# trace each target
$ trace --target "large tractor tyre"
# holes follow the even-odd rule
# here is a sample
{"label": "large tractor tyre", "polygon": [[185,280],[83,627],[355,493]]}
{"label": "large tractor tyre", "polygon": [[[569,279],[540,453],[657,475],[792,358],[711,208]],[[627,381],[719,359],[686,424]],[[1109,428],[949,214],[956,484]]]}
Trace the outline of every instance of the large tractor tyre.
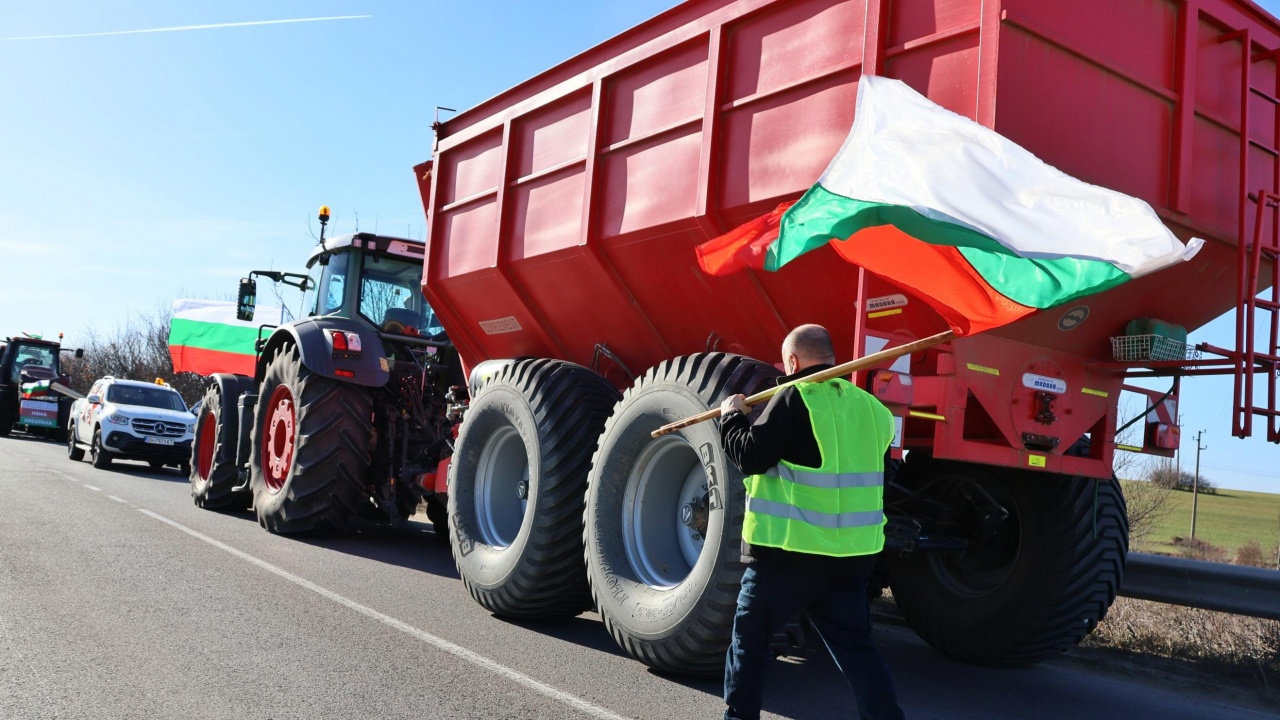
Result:
{"label": "large tractor tyre", "polygon": [[659,671],[711,676],[723,673],[724,654],[729,643],[743,567],[741,560],[741,533],[745,504],[743,476],[723,453],[717,423],[705,422],[654,440],[649,433],[665,424],[716,407],[728,394],[751,394],[771,385],[779,373],[774,367],[743,356],[712,353],[675,358],[651,369],[627,390],[602,434],[589,481],[585,519],[585,557],[594,600],[606,626],[618,644],[632,656]]}
{"label": "large tractor tyre", "polygon": [[895,599],[908,624],[931,646],[954,659],[988,666],[1024,666],[1061,653],[1090,633],[1104,617],[1122,583],[1126,561],[1129,529],[1125,502],[1118,482],[988,468],[975,465],[927,461],[906,463],[897,480],[905,486],[919,488],[929,483],[929,496],[953,509],[951,516],[962,527],[982,527],[980,516],[995,517],[963,498],[979,498],[990,508],[991,500],[1008,511],[1008,518],[980,534],[965,553],[928,553],[909,556],[892,570],[891,585]]}
{"label": "large tractor tyre", "polygon": [[101,431],[99,428],[95,428],[89,452],[91,465],[95,468],[100,469],[105,469],[111,466],[114,458],[113,454],[102,446]]}
{"label": "large tractor tyre", "polygon": [[240,509],[249,506],[249,495],[231,492],[240,483],[236,461],[239,430],[238,396],[224,398],[218,384],[210,383],[203,395],[189,462],[182,465],[187,468],[194,504],[207,510]]}
{"label": "large tractor tyre", "polygon": [[82,461],[85,455],[85,450],[79,444],[78,438],[75,431],[74,422],[67,430],[67,437],[68,457],[70,461],[77,462]]}
{"label": "large tractor tyre", "polygon": [[582,560],[582,523],[585,485],[597,439],[620,394],[596,374],[580,366],[559,360],[531,359],[507,364],[483,385],[467,411],[451,463],[448,502],[448,529],[459,574],[472,597],[487,610],[502,616],[540,618],[574,616],[590,608],[591,602]]}
{"label": "large tractor tyre", "polygon": [[365,476],[370,463],[372,400],[368,389],[315,374],[302,365],[297,350],[289,344],[277,349],[263,376],[251,442],[250,479],[254,508],[261,526],[279,535],[342,530],[349,518],[357,514],[361,502],[366,498]]}

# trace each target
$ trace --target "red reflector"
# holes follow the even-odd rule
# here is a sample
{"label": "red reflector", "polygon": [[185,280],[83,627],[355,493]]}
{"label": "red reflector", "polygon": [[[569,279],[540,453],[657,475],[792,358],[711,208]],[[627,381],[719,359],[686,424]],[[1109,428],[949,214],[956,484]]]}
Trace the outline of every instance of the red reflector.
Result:
{"label": "red reflector", "polygon": [[345,370],[339,369],[335,369],[334,372],[336,376],[348,378],[353,378],[355,375],[354,371]]}
{"label": "red reflector", "polygon": [[341,332],[331,332],[330,336],[334,351],[344,351],[348,350],[348,344],[345,334]]}

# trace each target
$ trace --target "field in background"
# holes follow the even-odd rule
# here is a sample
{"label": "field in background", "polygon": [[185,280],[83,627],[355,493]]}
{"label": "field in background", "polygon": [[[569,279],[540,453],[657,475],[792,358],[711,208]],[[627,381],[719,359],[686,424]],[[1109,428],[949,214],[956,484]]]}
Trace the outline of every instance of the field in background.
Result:
{"label": "field in background", "polygon": [[[1220,489],[1216,495],[1199,494],[1196,528],[1196,538],[1225,549],[1228,559],[1233,558],[1239,548],[1252,540],[1258,542],[1266,555],[1275,558],[1275,550],[1280,541],[1280,494],[1262,493]],[[1183,548],[1174,544],[1174,538],[1189,538],[1192,507],[1192,493],[1175,491],[1170,493],[1166,502],[1167,512],[1156,519],[1147,538],[1134,544],[1133,550],[1143,552],[1176,555],[1184,554]],[[1135,481],[1124,481],[1126,488]]]}

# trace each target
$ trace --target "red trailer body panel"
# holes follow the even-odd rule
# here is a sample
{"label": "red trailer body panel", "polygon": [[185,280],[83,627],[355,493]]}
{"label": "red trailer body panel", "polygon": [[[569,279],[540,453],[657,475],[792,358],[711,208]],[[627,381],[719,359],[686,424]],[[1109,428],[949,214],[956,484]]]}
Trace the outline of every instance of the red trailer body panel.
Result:
{"label": "red trailer body panel", "polygon": [[[492,357],[554,356],[594,367],[618,385],[667,357],[715,348],[773,360],[787,328],[810,321],[830,328],[842,356],[854,356],[859,331],[918,338],[945,328],[923,303],[913,301],[893,314],[856,312],[867,300],[901,291],[844,263],[829,248],[811,253],[780,271],[714,279],[698,270],[693,249],[699,243],[799,195],[816,180],[851,128],[858,77],[873,73],[901,79],[936,102],[990,126],[1071,175],[1142,198],[1156,208],[1179,236],[1211,239],[1195,261],[914,359],[915,407],[947,419],[907,421],[908,447],[929,447],[938,456],[1099,476],[1109,475],[1112,442],[1096,442],[1087,459],[1062,454],[1082,434],[1111,438],[1122,371],[1096,366],[1111,358],[1110,342],[1133,317],[1155,317],[1195,329],[1237,305],[1237,238],[1252,237],[1254,217],[1244,193],[1280,188],[1280,115],[1268,96],[1279,90],[1274,51],[1280,47],[1280,23],[1246,0],[790,0],[691,0],[443,123],[434,162],[417,168],[429,228],[423,291],[444,319],[468,366]],[[1053,423],[1036,422],[1025,372],[1065,380]],[[1024,434],[1055,437],[1057,447],[1029,446]],[[1248,119],[1248,163],[1242,163],[1242,115]],[[619,360],[602,359],[601,345]]]}

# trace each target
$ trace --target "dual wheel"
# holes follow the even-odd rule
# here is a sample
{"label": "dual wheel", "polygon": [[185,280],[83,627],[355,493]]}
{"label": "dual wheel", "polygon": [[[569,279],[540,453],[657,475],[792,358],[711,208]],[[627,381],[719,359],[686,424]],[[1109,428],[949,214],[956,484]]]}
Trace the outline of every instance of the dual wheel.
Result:
{"label": "dual wheel", "polygon": [[[702,675],[722,674],[741,579],[740,542],[745,499],[742,475],[723,455],[717,425],[705,422],[655,440],[649,434],[660,426],[717,406],[726,395],[763,390],[779,373],[769,365],[739,356],[711,353],[672,359],[650,370],[620,397],[598,377],[578,365],[552,360],[520,360],[505,366],[475,396],[459,437],[451,469],[448,517],[455,561],[470,595],[495,614],[511,617],[563,617],[596,607],[614,640],[632,656],[660,671]],[[901,481],[929,490],[961,512],[976,487],[1002,505],[1010,515],[995,532],[976,535],[966,553],[914,555],[893,567],[893,592],[909,623],[928,643],[956,659],[990,665],[1024,665],[1063,651],[1092,630],[1115,598],[1123,574],[1128,528],[1118,483],[1038,474],[1035,478],[975,465],[911,462]]]}
{"label": "dual wheel", "polygon": [[454,557],[467,589],[480,604],[501,616],[550,617],[575,615],[596,606],[614,639],[633,656],[660,670],[698,674],[721,673],[741,574],[740,541],[743,501],[742,475],[723,456],[717,426],[706,422],[654,442],[649,433],[665,424],[708,409],[732,393],[759,391],[779,373],[767,364],[738,356],[715,353],[676,358],[652,369],[621,397],[602,378],[579,366],[556,360],[522,360],[509,364],[488,380],[471,403],[451,466],[449,516]]}
{"label": "dual wheel", "polygon": [[207,509],[241,509],[251,502],[260,524],[271,532],[288,535],[339,529],[358,512],[367,492],[362,481],[370,463],[372,399],[368,389],[315,374],[304,366],[295,347],[286,343],[274,350],[261,381],[249,436],[249,483],[242,491],[237,459],[241,431],[237,406],[240,396],[252,388],[250,378],[233,377],[210,383],[204,395],[188,469],[194,503]]}

